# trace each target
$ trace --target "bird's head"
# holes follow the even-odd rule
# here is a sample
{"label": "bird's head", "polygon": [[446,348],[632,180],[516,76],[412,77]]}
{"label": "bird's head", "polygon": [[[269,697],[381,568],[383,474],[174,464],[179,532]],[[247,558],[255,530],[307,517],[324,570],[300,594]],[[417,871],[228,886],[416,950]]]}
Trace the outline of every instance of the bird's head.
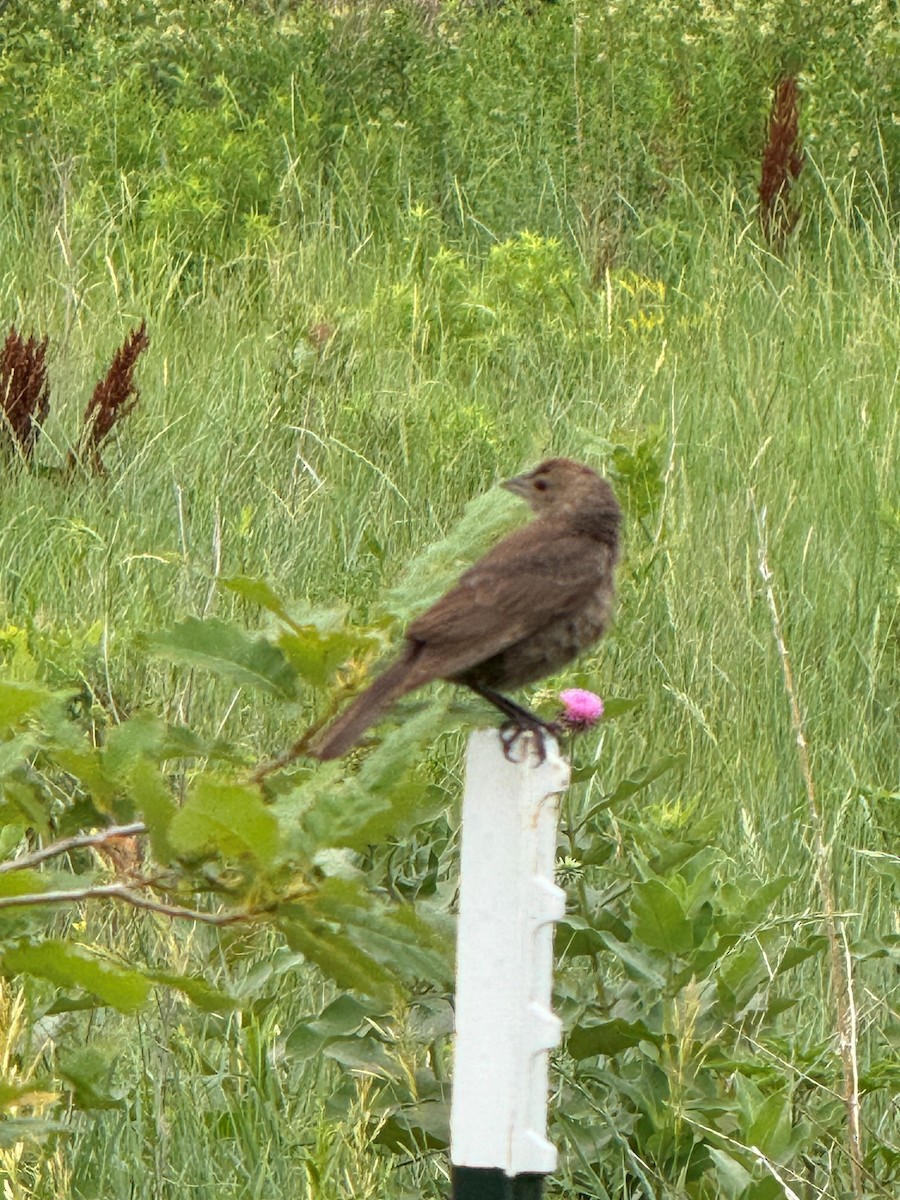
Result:
{"label": "bird's head", "polygon": [[504,482],[502,486],[525,500],[539,516],[580,514],[588,510],[604,515],[617,526],[620,516],[619,506],[610,484],[590,467],[567,458],[559,457],[546,460],[532,470]]}

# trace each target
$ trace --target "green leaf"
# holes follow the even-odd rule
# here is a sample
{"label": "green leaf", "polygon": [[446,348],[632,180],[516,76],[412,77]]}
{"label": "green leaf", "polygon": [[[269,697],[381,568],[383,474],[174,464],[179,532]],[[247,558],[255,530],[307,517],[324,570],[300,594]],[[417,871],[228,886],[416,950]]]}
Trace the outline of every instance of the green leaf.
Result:
{"label": "green leaf", "polygon": [[25,717],[40,710],[57,697],[56,693],[34,684],[9,681],[1,681],[0,686],[0,727],[6,727],[17,724]]}
{"label": "green leaf", "polygon": [[659,757],[649,764],[639,769],[631,776],[621,781],[606,799],[606,803],[613,805],[631,797],[648,786],[664,774],[682,765],[686,760],[686,754],[671,754]]}
{"label": "green leaf", "polygon": [[365,1037],[337,1038],[324,1047],[323,1054],[351,1070],[356,1074],[375,1076],[379,1078],[400,1078],[401,1069],[398,1063],[390,1057],[382,1044],[373,1038]]}
{"label": "green leaf", "polygon": [[76,986],[98,997],[105,1003],[123,1012],[130,1012],[142,1007],[150,994],[150,983],[142,974],[100,958],[87,950],[60,939],[48,939],[38,944],[25,943],[6,949],[0,958],[0,964],[5,974],[26,974],[45,979],[63,988]]}
{"label": "green leaf", "polygon": [[166,782],[156,767],[146,766],[141,770],[133,772],[129,786],[130,794],[147,827],[153,855],[160,864],[168,864],[175,855],[168,836],[169,827],[178,810],[173,800]]}
{"label": "green leaf", "polygon": [[0,780],[4,779],[22,767],[28,760],[38,744],[37,738],[29,733],[22,733],[0,743]]}
{"label": "green leaf", "polygon": [[220,1013],[229,1011],[239,1007],[235,998],[210,985],[202,978],[158,971],[147,973],[147,978],[153,982],[180,991],[198,1008],[206,1012]]}
{"label": "green leaf", "polygon": [[[48,888],[53,887],[53,881],[42,871],[33,871],[26,866],[19,870],[13,871],[4,871],[0,876],[0,896],[22,896],[30,893],[45,892]],[[84,888],[84,877],[76,881]]]}
{"label": "green leaf", "polygon": [[289,946],[302,953],[340,986],[389,1002],[395,998],[397,989],[394,976],[379,965],[373,958],[351,942],[345,934],[334,929],[317,915],[314,904],[292,904],[281,907],[279,922]]}
{"label": "green leaf", "polygon": [[316,804],[303,813],[302,826],[315,847],[345,847],[360,849],[391,836],[402,835],[417,824],[431,819],[447,805],[447,794],[423,778],[419,766],[423,745],[433,742],[446,726],[446,704],[437,699],[433,704],[389,733],[379,747],[367,757],[360,770],[340,787],[334,787],[317,797]]}
{"label": "green leaf", "polygon": [[630,905],[633,918],[633,936],[651,948],[670,954],[686,954],[693,948],[694,942],[692,925],[686,916],[678,898],[672,890],[660,880],[652,879],[634,886]]}
{"label": "green leaf", "polygon": [[767,1157],[778,1160],[790,1146],[792,1127],[790,1098],[784,1094],[776,1093],[767,1097],[754,1113],[752,1122],[746,1132],[746,1145],[758,1147]]}
{"label": "green leaf", "polygon": [[578,1060],[598,1055],[613,1056],[625,1049],[636,1046],[644,1040],[659,1045],[661,1041],[660,1035],[652,1032],[642,1021],[629,1022],[619,1018],[597,1024],[576,1026],[569,1035],[566,1041],[566,1048],[573,1057]]}
{"label": "green leaf", "polygon": [[112,811],[117,789],[113,782],[106,777],[103,767],[101,752],[90,747],[85,743],[67,746],[56,743],[48,746],[47,753],[57,765],[76,778],[86,793],[87,792],[98,811],[107,814]]}
{"label": "green leaf", "polygon": [[350,995],[345,994],[338,997],[325,1008],[318,1018],[298,1023],[286,1040],[285,1050],[292,1058],[303,1061],[318,1054],[330,1041],[355,1034],[366,1025],[371,1008],[362,1004]]}
{"label": "green leaf", "polygon": [[593,956],[606,949],[606,943],[601,936],[600,930],[607,931],[623,942],[630,936],[630,931],[621,919],[608,909],[602,909],[592,914],[590,922],[575,914],[567,914],[565,918],[556,925],[554,940],[555,952],[558,957],[574,958],[581,956]]}
{"label": "green leaf", "polygon": [[649,982],[657,991],[666,987],[666,979],[654,961],[631,944],[617,938],[605,930],[597,929],[597,935],[606,947],[618,957],[633,978]]}
{"label": "green leaf", "polygon": [[386,1118],[380,1117],[373,1135],[376,1142],[385,1145],[395,1153],[420,1155],[430,1150],[444,1150],[449,1145],[450,1133],[450,1112],[448,1103],[435,1100],[419,1103],[405,1104]]}
{"label": "green leaf", "polygon": [[706,1149],[715,1166],[716,1181],[719,1189],[719,1194],[727,1200],[738,1200],[745,1195],[747,1189],[752,1182],[752,1175],[735,1158],[723,1151],[707,1144]]}
{"label": "green leaf", "polygon": [[774,972],[777,977],[794,967],[823,952],[828,947],[828,939],[823,935],[814,935],[809,937],[803,945],[788,946],[784,953],[778,961]]}
{"label": "green leaf", "polygon": [[322,632],[313,626],[297,626],[279,635],[278,645],[299,675],[314,687],[323,688],[331,683],[338,669],[352,657],[374,651],[380,644],[379,639],[350,629]]}
{"label": "green leaf", "polygon": [[332,1001],[311,1024],[314,1029],[324,1037],[339,1037],[354,1034],[362,1028],[370,1014],[370,1007],[362,1004],[352,996],[344,994]]}
{"label": "green leaf", "polygon": [[227,857],[249,857],[262,866],[268,865],[275,858],[279,845],[278,825],[274,815],[263,802],[257,788],[218,781],[208,776],[200,776],[194,781],[185,804],[173,817],[168,827],[168,839],[176,853],[189,857],[217,850]]}
{"label": "green leaf", "polygon": [[53,1134],[73,1132],[72,1126],[65,1122],[34,1118],[5,1118],[0,1124],[0,1149],[11,1149],[24,1141],[40,1143]]}
{"label": "green leaf", "polygon": [[79,1108],[86,1109],[107,1110],[121,1108],[124,1101],[124,1090],[112,1084],[112,1071],[117,1051],[94,1044],[70,1050],[60,1058],[59,1074],[74,1086],[75,1102]]}
{"label": "green leaf", "polygon": [[378,908],[366,910],[352,904],[345,904],[340,897],[330,894],[346,888],[348,892],[356,886],[350,881],[331,878],[323,882],[319,899],[320,907],[344,923],[346,935],[387,969],[413,981],[428,982],[436,986],[449,986],[452,974],[451,961],[451,943],[442,941],[439,934],[422,920],[411,906],[399,906],[393,909]]}
{"label": "green leaf", "polygon": [[262,638],[252,637],[243,631],[216,618],[205,619],[187,618],[169,630],[151,636],[147,643],[151,653],[183,665],[205,669],[228,679],[241,686],[257,687],[282,699],[291,700],[296,696],[296,670],[279,648]]}
{"label": "green leaf", "polygon": [[265,579],[240,575],[228,578],[220,578],[219,583],[230,591],[274,614],[287,624],[294,625],[283,601]]}
{"label": "green leaf", "polygon": [[43,837],[47,837],[50,832],[49,816],[44,798],[32,784],[8,778],[3,785],[3,793],[6,801],[22,814],[26,826],[32,827]]}
{"label": "green leaf", "polygon": [[792,876],[786,875],[780,875],[761,885],[748,897],[741,914],[746,920],[748,924],[757,923],[763,920],[774,902],[783,894],[786,889],[794,880]]}
{"label": "green leaf", "polygon": [[55,1100],[58,1096],[58,1092],[48,1084],[42,1084],[35,1081],[11,1083],[0,1079],[0,1109],[5,1109],[13,1105],[27,1105],[31,1106]]}

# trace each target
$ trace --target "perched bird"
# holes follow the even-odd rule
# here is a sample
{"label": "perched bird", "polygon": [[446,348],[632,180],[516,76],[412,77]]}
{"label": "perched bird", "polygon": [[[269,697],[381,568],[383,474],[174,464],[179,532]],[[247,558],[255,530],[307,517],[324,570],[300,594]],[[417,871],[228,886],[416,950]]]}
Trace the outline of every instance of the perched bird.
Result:
{"label": "perched bird", "polygon": [[548,724],[502,695],[499,689],[515,689],[550,675],[593,644],[605,631],[610,620],[621,511],[610,484],[591,468],[567,458],[553,458],[501,485],[528,502],[537,517],[505,537],[461,576],[457,584],[408,626],[402,654],[316,738],[309,752],[323,761],[343,756],[394,700],[438,678],[465,685],[495,705],[506,716],[507,748],[524,729],[541,734]]}

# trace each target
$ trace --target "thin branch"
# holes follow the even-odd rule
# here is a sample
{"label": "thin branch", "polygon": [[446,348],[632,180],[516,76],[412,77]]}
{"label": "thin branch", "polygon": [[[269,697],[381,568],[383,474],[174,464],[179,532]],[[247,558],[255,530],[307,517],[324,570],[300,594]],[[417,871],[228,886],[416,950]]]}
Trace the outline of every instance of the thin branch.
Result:
{"label": "thin branch", "polygon": [[50,844],[34,852],[0,863],[0,874],[33,866],[52,858],[80,848],[100,846],[117,838],[136,835],[148,831],[144,822],[134,822],[128,825],[111,826],[100,832],[89,834],[77,834]]}
{"label": "thin branch", "polygon": [[812,832],[815,875],[823,905],[825,927],[829,945],[831,981],[835,999],[839,1048],[844,1078],[843,1100],[847,1118],[853,1195],[860,1200],[863,1194],[861,1125],[857,1043],[858,1034],[852,975],[852,964],[843,923],[838,929],[839,918],[834,896],[834,888],[822,818],[817,799],[808,746],[800,705],[773,584],[773,575],[767,556],[766,510],[757,511],[754,500],[759,546],[759,569],[763,580],[772,622],[773,633],[781,662],[784,683],[790,706],[791,722],[796,741],[798,758],[807,796],[809,818]]}
{"label": "thin branch", "polygon": [[249,912],[232,912],[210,913],[152,900],[120,884],[110,884],[77,889],[60,890],[0,897],[0,909],[16,907],[30,907],[63,903],[76,903],[93,899],[117,899],[134,907],[158,913],[176,919],[183,919],[215,926],[249,923],[260,919],[265,914]]}
{"label": "thin branch", "polygon": [[318,733],[334,716],[340,704],[341,697],[335,699],[325,714],[313,723],[293,745],[272,759],[259,765],[248,777],[248,782],[258,784],[271,774],[286,767],[301,758],[309,756],[309,748]]}

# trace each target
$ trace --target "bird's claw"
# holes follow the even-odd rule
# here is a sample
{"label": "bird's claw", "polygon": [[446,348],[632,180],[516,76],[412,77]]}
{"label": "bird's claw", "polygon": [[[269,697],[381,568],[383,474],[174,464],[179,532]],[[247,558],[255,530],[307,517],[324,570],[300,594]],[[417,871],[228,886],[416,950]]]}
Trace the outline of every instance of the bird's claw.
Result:
{"label": "bird's claw", "polygon": [[547,736],[558,738],[561,732],[561,726],[555,722],[547,722],[535,717],[527,719],[523,716],[507,721],[500,727],[499,734],[505,759],[511,762],[517,761],[512,755],[514,748],[521,737],[528,732],[534,735],[533,743],[539,764],[543,764],[547,755],[545,740]]}

